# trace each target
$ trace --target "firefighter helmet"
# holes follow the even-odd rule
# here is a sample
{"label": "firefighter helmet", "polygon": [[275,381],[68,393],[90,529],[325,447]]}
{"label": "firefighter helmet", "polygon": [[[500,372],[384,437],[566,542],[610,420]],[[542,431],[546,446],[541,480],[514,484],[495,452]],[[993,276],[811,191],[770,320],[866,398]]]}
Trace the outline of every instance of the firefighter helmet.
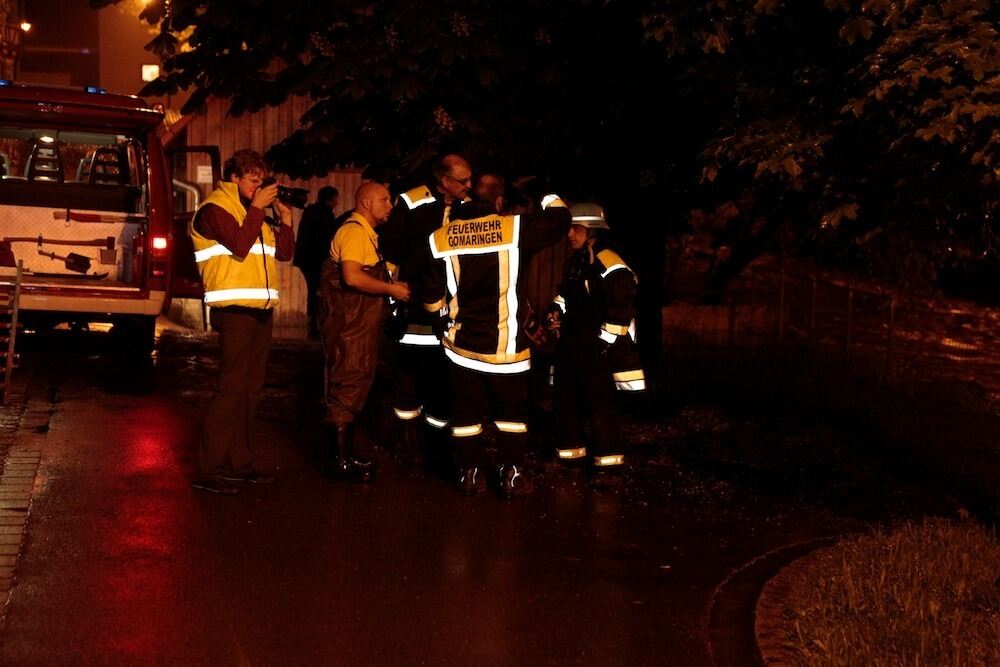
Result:
{"label": "firefighter helmet", "polygon": [[609,229],[606,219],[604,210],[600,205],[590,202],[581,202],[570,207],[573,225],[579,225],[587,229],[604,230]]}

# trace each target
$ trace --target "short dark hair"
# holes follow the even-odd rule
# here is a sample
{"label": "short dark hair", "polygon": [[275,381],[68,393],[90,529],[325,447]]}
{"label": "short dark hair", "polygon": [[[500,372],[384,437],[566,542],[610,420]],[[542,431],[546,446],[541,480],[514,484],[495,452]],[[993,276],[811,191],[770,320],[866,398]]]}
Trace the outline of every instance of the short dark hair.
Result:
{"label": "short dark hair", "polygon": [[242,149],[235,152],[224,164],[223,176],[224,180],[230,180],[233,175],[241,177],[253,172],[267,173],[268,167],[262,155],[257,151],[250,149]]}
{"label": "short dark hair", "polygon": [[473,198],[478,201],[493,204],[497,198],[505,194],[505,180],[501,175],[491,172],[483,172],[477,176],[473,190]]}
{"label": "short dark hair", "polygon": [[339,192],[337,188],[332,186],[323,186],[318,190],[317,197],[317,203],[326,204],[336,197],[339,197]]}

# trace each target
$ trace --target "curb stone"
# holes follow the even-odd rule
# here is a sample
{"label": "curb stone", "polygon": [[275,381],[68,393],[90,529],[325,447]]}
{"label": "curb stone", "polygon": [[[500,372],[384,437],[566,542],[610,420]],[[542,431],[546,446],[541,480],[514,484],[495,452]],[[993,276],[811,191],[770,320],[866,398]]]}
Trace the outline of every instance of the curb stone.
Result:
{"label": "curb stone", "polygon": [[791,586],[790,575],[804,566],[816,553],[830,546],[825,545],[804,554],[787,564],[765,583],[757,601],[755,609],[755,631],[757,646],[764,663],[767,667],[793,667],[798,663],[793,660],[794,655],[785,645],[785,640],[779,631],[781,625],[780,618]]}
{"label": "curb stone", "polygon": [[4,627],[11,594],[15,579],[17,561],[23,547],[29,513],[38,469],[41,463],[43,438],[36,433],[25,433],[25,426],[42,427],[47,425],[53,411],[50,402],[30,399],[29,395],[34,375],[30,373],[23,383],[17,383],[6,404],[0,407],[0,631]]}
{"label": "curb stone", "polygon": [[714,664],[724,666],[756,667],[789,664],[769,662],[769,656],[764,654],[758,640],[757,608],[760,596],[768,583],[790,564],[821,547],[828,546],[840,539],[840,535],[826,537],[787,546],[768,552],[750,561],[736,570],[725,580],[716,587],[709,605],[708,649]]}

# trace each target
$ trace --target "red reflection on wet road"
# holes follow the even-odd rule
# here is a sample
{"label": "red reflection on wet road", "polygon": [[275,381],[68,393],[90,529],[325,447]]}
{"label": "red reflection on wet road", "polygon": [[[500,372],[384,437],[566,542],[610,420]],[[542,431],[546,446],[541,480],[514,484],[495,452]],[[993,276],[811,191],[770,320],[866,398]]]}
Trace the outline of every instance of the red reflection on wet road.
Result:
{"label": "red reflection on wet road", "polygon": [[108,505],[111,511],[99,524],[100,542],[107,557],[95,585],[96,607],[106,621],[93,639],[100,655],[138,664],[152,664],[179,636],[178,614],[163,611],[182,603],[185,536],[190,530],[192,496],[177,463],[177,428],[163,405],[149,405],[135,411],[128,420],[116,425],[115,441],[122,447],[115,465],[101,473],[113,477],[109,486],[117,492]]}

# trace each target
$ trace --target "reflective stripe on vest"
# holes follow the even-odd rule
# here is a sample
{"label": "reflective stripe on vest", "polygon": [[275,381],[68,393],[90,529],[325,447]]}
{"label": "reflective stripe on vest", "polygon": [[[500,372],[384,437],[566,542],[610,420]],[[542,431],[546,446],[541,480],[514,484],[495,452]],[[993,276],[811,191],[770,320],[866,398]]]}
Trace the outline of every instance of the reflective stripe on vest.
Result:
{"label": "reflective stripe on vest", "polygon": [[228,289],[209,291],[204,292],[204,300],[206,304],[217,303],[227,301],[244,301],[276,302],[279,298],[279,294],[278,290],[261,288],[234,288]]}
{"label": "reflective stripe on vest", "polygon": [[[232,252],[220,243],[207,248],[194,252],[196,263],[201,263],[213,257],[222,256],[232,256]],[[248,252],[248,255],[265,255],[273,257],[276,255],[276,248],[267,244],[262,247],[259,243],[255,243]]]}
{"label": "reflective stripe on vest", "polygon": [[496,364],[469,358],[463,356],[446,347],[445,346],[444,350],[449,359],[456,364],[468,369],[491,374],[512,374],[530,371],[530,358],[506,364],[496,363]]}
{"label": "reflective stripe on vest", "polygon": [[440,342],[436,335],[430,334],[406,333],[398,342],[403,345],[424,346],[436,346],[440,344]]}
{"label": "reflective stripe on vest", "polygon": [[[239,306],[262,309],[275,308],[281,296],[278,289],[279,273],[276,258],[276,232],[270,225],[262,224],[258,239],[248,250],[247,257],[237,258],[216,240],[202,236],[194,226],[195,217],[188,224],[197,266],[205,288],[205,303],[216,307]],[[247,211],[239,197],[239,192],[235,183],[222,180],[200,206],[199,210],[208,205],[215,205],[233,217],[237,224],[242,225],[246,218]]]}

